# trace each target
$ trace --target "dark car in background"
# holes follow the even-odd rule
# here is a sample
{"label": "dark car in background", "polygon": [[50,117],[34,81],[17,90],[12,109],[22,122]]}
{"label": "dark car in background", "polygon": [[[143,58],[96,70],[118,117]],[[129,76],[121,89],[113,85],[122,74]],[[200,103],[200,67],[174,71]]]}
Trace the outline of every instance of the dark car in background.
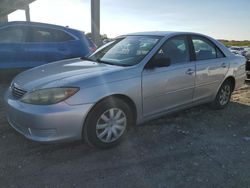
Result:
{"label": "dark car in background", "polygon": [[85,36],[84,32],[69,28],[55,25],[41,23],[29,22],[19,22],[11,22],[1,25],[0,26],[0,69],[1,73],[12,72],[19,72],[26,69],[38,66],[52,62],[60,60],[86,56],[90,55],[91,53],[95,51],[96,47],[92,41]]}
{"label": "dark car in background", "polygon": [[250,84],[250,51],[249,51],[245,53],[245,56],[247,60],[246,65],[247,80],[247,83]]}

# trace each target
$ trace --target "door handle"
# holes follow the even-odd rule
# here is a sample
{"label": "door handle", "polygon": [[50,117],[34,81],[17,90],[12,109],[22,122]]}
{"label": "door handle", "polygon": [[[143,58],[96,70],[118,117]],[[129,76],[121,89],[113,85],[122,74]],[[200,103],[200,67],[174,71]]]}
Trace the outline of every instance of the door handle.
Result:
{"label": "door handle", "polygon": [[191,75],[194,73],[194,70],[190,69],[189,68],[186,72],[186,74]]}
{"label": "door handle", "polygon": [[222,63],[221,66],[223,68],[227,68],[227,63]]}

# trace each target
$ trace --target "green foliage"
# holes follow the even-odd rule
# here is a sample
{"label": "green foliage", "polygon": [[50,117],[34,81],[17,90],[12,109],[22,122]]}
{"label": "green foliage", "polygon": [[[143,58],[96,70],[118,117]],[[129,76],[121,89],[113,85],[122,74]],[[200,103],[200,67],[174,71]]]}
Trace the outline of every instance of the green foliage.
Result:
{"label": "green foliage", "polygon": [[[107,37],[108,39],[107,34],[102,34],[104,35],[99,35],[101,36],[101,40],[107,39]],[[92,37],[91,34],[92,33],[86,33],[85,35],[90,38]]]}
{"label": "green foliage", "polygon": [[244,40],[246,41],[234,41],[222,40],[218,40],[221,42],[226,46],[250,46],[250,41]]}

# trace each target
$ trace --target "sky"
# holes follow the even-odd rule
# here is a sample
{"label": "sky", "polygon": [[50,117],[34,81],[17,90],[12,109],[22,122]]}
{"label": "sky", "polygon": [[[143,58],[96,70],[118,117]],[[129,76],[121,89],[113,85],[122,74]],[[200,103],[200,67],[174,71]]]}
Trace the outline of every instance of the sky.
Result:
{"label": "sky", "polygon": [[[101,33],[106,34],[110,37],[115,37],[127,33],[143,31],[186,31],[202,33],[213,37],[217,39],[238,40],[250,40],[250,0],[191,0],[101,0]],[[90,0],[38,0],[30,4],[31,21],[49,23],[66,26],[88,32],[91,30],[90,13]],[[25,12],[20,10],[8,15],[9,21],[25,20]]]}

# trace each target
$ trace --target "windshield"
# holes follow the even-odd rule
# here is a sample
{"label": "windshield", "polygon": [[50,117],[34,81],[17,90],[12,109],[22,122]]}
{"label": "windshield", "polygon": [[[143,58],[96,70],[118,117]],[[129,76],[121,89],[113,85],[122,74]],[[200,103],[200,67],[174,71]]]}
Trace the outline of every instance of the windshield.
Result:
{"label": "windshield", "polygon": [[94,61],[115,65],[124,66],[131,66],[137,64],[149,53],[159,40],[162,37],[154,36],[125,36],[127,37],[118,38],[104,46],[98,50],[92,55],[89,58]]}

